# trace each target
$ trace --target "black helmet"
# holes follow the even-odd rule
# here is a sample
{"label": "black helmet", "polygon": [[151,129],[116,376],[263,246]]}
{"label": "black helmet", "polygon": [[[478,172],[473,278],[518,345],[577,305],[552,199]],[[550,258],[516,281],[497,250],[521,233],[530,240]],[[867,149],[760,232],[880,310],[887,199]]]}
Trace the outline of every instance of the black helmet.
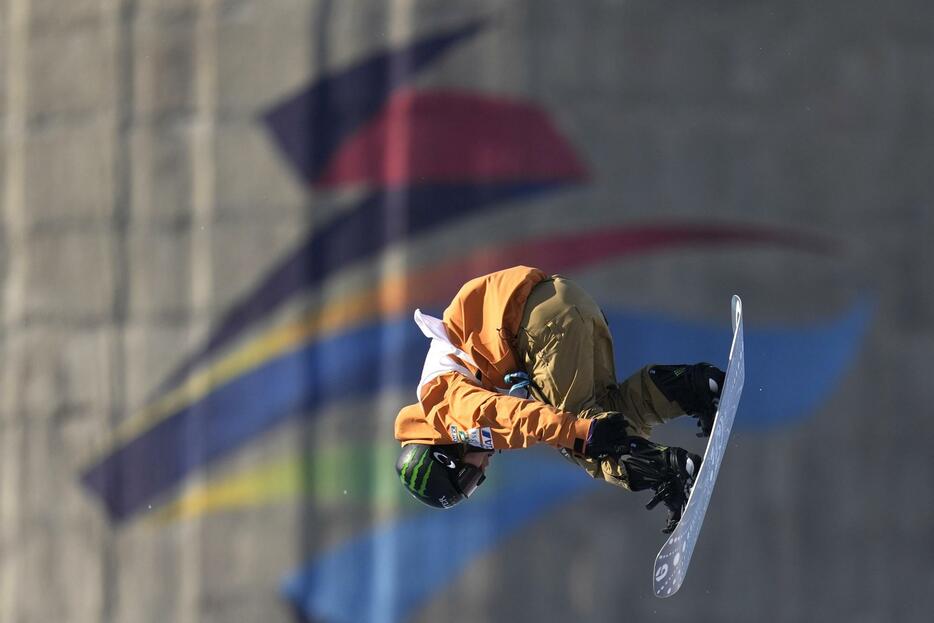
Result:
{"label": "black helmet", "polygon": [[485,478],[483,470],[472,464],[464,462],[465,448],[462,444],[434,445],[412,443],[404,446],[396,463],[396,469],[404,486],[418,500],[428,505],[438,508],[450,508],[470,496]]}

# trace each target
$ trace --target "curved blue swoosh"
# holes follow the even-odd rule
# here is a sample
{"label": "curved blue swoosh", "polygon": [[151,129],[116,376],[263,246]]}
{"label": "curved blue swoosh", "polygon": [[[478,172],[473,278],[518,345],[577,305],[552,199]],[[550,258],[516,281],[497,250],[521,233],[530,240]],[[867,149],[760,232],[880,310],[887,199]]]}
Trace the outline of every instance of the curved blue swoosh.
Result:
{"label": "curved blue swoosh", "polygon": [[[800,419],[813,411],[831,392],[847,369],[861,343],[875,305],[867,295],[858,300],[841,316],[808,327],[747,328],[745,336],[746,350],[746,384],[735,425],[741,429],[762,429]],[[683,363],[706,361],[725,367],[730,337],[729,323],[717,327],[652,315],[610,310],[607,316],[614,337],[618,375],[624,376],[649,363]],[[746,306],[747,315],[754,319],[754,311]]]}
{"label": "curved blue swoosh", "polygon": [[[85,485],[102,499],[113,521],[122,521],[170,490],[191,473],[231,453],[283,421],[293,417],[314,417],[322,406],[353,396],[359,400],[387,388],[415,388],[428,344],[408,317],[358,328],[309,343],[244,374],[119,447],[88,468],[81,477]],[[747,326],[747,389],[737,417],[737,427],[760,427],[789,422],[807,415],[835,386],[859,344],[870,317],[872,305],[862,298],[840,317],[811,327],[759,329]],[[705,359],[722,365],[727,355],[729,325],[711,326],[640,313],[609,311],[607,315],[615,337],[618,373],[625,375],[648,362],[687,362]],[[189,435],[192,430],[201,431],[195,444]]]}
{"label": "curved blue swoosh", "polygon": [[[526,522],[542,517],[542,512],[565,502],[594,484],[576,469],[560,461],[550,462],[526,459],[527,452],[501,455],[496,471],[505,475],[509,485],[484,498],[479,493],[470,503],[446,512],[428,512],[376,528],[312,559],[283,582],[283,593],[300,615],[310,620],[392,622],[405,620],[430,597],[456,579],[470,561],[489,552]],[[844,315],[811,327],[746,330],[747,382],[736,426],[760,429],[802,418],[830,393],[854,356],[871,317],[873,305],[867,297],[856,302]],[[706,360],[725,365],[730,334],[729,326],[716,327],[658,316],[611,310],[606,314],[615,337],[618,371],[633,372],[650,361],[669,362]]]}
{"label": "curved blue swoosh", "polygon": [[391,623],[403,620],[461,573],[471,561],[490,552],[520,528],[541,517],[550,509],[598,485],[581,471],[557,457],[528,456],[532,452],[520,454],[512,453],[496,456],[490,479],[501,479],[480,488],[469,502],[445,511],[432,510],[398,520],[352,539],[317,557],[287,577],[282,584],[282,592],[300,615],[307,620],[334,623]]}

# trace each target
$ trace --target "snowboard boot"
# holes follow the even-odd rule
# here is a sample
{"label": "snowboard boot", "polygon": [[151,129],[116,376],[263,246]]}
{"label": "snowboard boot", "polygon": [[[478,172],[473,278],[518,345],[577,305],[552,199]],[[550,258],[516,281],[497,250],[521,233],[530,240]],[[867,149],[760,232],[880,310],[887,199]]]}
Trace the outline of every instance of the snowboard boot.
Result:
{"label": "snowboard boot", "polygon": [[639,437],[631,437],[628,441],[628,454],[619,456],[619,462],[625,466],[630,489],[636,491],[651,489],[655,494],[646,507],[649,511],[662,502],[669,511],[666,526],[662,532],[667,534],[673,531],[680,520],[703,459],[699,456],[688,452],[682,448],[662,446]]}
{"label": "snowboard boot", "polygon": [[708,437],[711,432],[725,378],[725,372],[708,363],[703,362],[692,365],[657,365],[650,368],[649,373],[657,387],[668,400],[675,402],[688,414],[696,419],[700,432],[698,436]]}

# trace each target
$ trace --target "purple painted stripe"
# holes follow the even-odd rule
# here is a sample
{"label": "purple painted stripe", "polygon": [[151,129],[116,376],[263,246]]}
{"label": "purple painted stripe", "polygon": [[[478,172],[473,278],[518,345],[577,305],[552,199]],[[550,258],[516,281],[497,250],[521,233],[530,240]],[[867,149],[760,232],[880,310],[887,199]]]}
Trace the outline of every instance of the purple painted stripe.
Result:
{"label": "purple painted stripe", "polygon": [[363,123],[370,119],[383,105],[393,90],[411,81],[418,72],[452,46],[472,36],[484,27],[484,22],[480,21],[424,39],[408,46],[371,57],[336,75],[327,75],[310,87],[273,108],[263,116],[269,130],[300,178],[307,183],[313,182],[342,142]]}

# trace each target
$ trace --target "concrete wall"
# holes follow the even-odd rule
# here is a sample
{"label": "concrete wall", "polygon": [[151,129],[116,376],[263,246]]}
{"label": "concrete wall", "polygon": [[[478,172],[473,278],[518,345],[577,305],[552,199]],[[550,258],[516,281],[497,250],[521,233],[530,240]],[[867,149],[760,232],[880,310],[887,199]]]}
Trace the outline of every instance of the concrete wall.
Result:
{"label": "concrete wall", "polygon": [[[928,621],[934,602],[932,390],[927,367],[934,352],[934,184],[934,8],[924,2],[759,2],[351,0],[1,0],[0,5],[0,284],[0,622],[385,620]],[[581,280],[618,321],[617,349],[641,360],[706,352],[708,342],[643,344],[633,331],[660,317],[673,335],[725,324],[730,293],[744,296],[750,350],[761,347],[692,568],[681,594],[662,602],[651,595],[650,570],[664,518],[641,509],[645,498],[575,480],[557,498],[539,481],[535,500],[490,498],[484,515],[451,519],[481,526],[487,549],[434,519],[425,549],[451,557],[464,538],[463,563],[427,576],[400,551],[419,541],[395,536],[308,576],[300,574],[350,543],[427,516],[400,491],[391,466],[393,416],[411,398],[419,365],[392,350],[414,306],[438,307],[446,291],[419,291],[417,276],[495,251],[520,262],[522,245],[576,233],[584,243],[602,232],[685,228],[698,238],[646,252],[623,246],[594,261],[572,263],[573,250],[558,248],[539,263]],[[478,97],[536,130],[504,146],[554,164],[558,155],[530,153],[547,128],[586,173],[536,172],[531,163],[497,179],[439,147],[437,158],[460,165],[461,179],[427,180],[438,201],[439,224],[419,230],[417,165],[393,195],[379,179],[326,182],[320,172],[303,172],[275,134],[275,110],[356,64],[477,23],[417,69],[400,60],[344,92],[332,86],[309,126],[281,125],[305,148],[352,117],[365,89],[388,90],[354,130],[381,116],[393,93],[447,94],[467,103]],[[307,332],[272,359],[254,360],[201,388],[189,380],[268,332],[306,318]],[[377,333],[338,345],[359,390],[325,398],[333,352],[315,344],[375,325]],[[86,481],[94,466],[173,420],[181,430],[144,457],[114,458],[97,489]],[[421,162],[418,153],[391,141],[374,144],[373,165]],[[111,512],[171,467],[180,473],[125,514]],[[504,184],[508,191],[484,210],[456,200]],[[223,387],[253,375],[259,389],[222,403]],[[689,426],[674,425],[659,436],[698,449]],[[563,482],[569,468],[532,449],[527,453]],[[238,432],[224,417],[257,426],[224,447],[221,438]],[[522,484],[523,456],[497,459]],[[354,213],[377,214],[375,244]],[[523,519],[505,533],[487,525],[514,513]],[[835,349],[826,362],[798,344],[825,344]],[[225,326],[237,328],[230,340],[206,352]],[[152,408],[182,386],[176,406]],[[287,276],[277,270],[289,257],[300,267]],[[287,354],[313,348],[287,370]],[[173,374],[199,353],[207,353],[188,372]],[[770,404],[781,417],[762,419]]]}

